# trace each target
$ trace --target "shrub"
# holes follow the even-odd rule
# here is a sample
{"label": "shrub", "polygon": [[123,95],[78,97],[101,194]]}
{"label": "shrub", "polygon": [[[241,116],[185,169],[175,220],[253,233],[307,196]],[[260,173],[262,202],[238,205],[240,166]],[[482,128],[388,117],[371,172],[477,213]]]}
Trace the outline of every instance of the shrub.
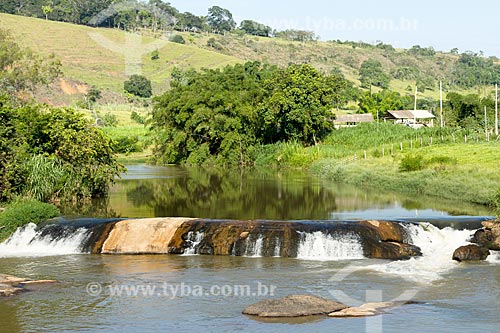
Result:
{"label": "shrub", "polygon": [[139,142],[139,138],[137,136],[133,136],[131,137],[120,137],[115,141],[114,150],[115,152],[123,154],[128,154],[134,152],[140,152],[143,150]]}
{"label": "shrub", "polygon": [[53,205],[44,203],[34,200],[24,200],[11,203],[3,213],[0,213],[0,240],[3,240],[7,238],[20,227],[32,223],[37,224],[60,215],[60,211]]}
{"label": "shrub", "polygon": [[138,97],[149,98],[152,96],[152,86],[151,81],[144,76],[140,75],[134,74],[128,80],[124,82],[124,89],[126,92]]}
{"label": "shrub", "polygon": [[116,115],[109,113],[107,113],[101,118],[103,126],[108,127],[116,127],[118,124],[118,119]]}
{"label": "shrub", "polygon": [[184,39],[181,35],[175,35],[171,37],[170,40],[172,42],[180,44],[184,44],[186,43]]}
{"label": "shrub", "polygon": [[131,120],[139,124],[140,124],[144,125],[146,122],[145,117],[141,116],[138,112],[134,111],[131,114]]}
{"label": "shrub", "polygon": [[402,158],[399,169],[400,172],[405,172],[418,171],[423,169],[424,167],[424,160],[422,156],[420,155],[411,155],[409,154]]}
{"label": "shrub", "polygon": [[157,48],[156,50],[154,50],[151,54],[151,60],[158,60],[160,58],[160,54]]}

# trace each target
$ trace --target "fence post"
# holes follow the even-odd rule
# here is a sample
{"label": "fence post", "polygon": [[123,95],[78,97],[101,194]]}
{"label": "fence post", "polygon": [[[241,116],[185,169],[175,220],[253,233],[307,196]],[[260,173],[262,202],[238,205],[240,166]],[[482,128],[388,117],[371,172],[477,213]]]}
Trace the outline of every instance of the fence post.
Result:
{"label": "fence post", "polygon": [[382,148],[382,157],[385,157],[385,148]]}
{"label": "fence post", "polygon": [[364,158],[366,161],[367,157],[367,152],[365,149],[364,154]]}
{"label": "fence post", "polygon": [[400,146],[400,150],[403,151],[403,144],[401,141]]}
{"label": "fence post", "polygon": [[420,141],[420,149],[423,145],[423,139],[421,136]]}
{"label": "fence post", "polygon": [[467,135],[465,135],[464,138],[465,143],[467,143]]}
{"label": "fence post", "polygon": [[413,149],[413,141],[411,138],[410,143],[410,148]]}
{"label": "fence post", "polygon": [[430,146],[434,145],[433,144],[433,138],[431,135],[430,140]]}

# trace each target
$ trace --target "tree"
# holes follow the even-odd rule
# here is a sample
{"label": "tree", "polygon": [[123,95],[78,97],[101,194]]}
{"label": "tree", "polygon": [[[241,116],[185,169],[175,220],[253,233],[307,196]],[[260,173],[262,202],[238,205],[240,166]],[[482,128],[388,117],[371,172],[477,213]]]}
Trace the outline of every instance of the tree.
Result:
{"label": "tree", "polygon": [[260,130],[265,143],[270,143],[292,141],[298,141],[308,145],[316,143],[332,130],[333,126],[331,109],[345,85],[345,81],[340,78],[334,78],[323,75],[310,65],[294,65],[286,69],[279,70],[271,79],[266,82],[265,89],[270,92],[269,98],[265,100],[259,111]]}
{"label": "tree", "polygon": [[93,105],[102,97],[102,93],[101,90],[94,86],[90,87],[85,95],[85,99],[87,103],[88,109],[91,110]]}
{"label": "tree", "polygon": [[291,30],[279,31],[281,32],[276,32],[276,37],[282,38],[287,40],[303,42],[308,42],[316,40],[316,36],[314,32],[310,31],[298,30],[289,29]]}
{"label": "tree", "polygon": [[221,32],[231,31],[236,28],[236,22],[234,21],[232,13],[228,10],[218,6],[214,6],[208,9],[207,23],[213,30]]}
{"label": "tree", "polygon": [[48,20],[48,16],[49,14],[53,13],[54,10],[53,6],[53,2],[52,1],[48,1],[46,4],[41,7],[42,11],[45,16],[45,19]]}
{"label": "tree", "polygon": [[140,75],[134,74],[128,80],[124,82],[124,90],[129,93],[136,96],[146,98],[150,98],[152,95],[152,88],[151,81],[144,76]]}
{"label": "tree", "polygon": [[399,93],[386,90],[373,94],[369,92],[365,92],[361,97],[359,101],[359,105],[360,109],[363,113],[372,113],[376,117],[378,112],[379,116],[384,114],[390,110],[399,110],[407,108],[409,102],[409,98],[401,96]]}
{"label": "tree", "polygon": [[240,25],[240,29],[244,31],[248,34],[253,35],[265,37],[269,37],[270,36],[272,32],[272,28],[263,24],[250,20],[243,20]]}
{"label": "tree", "polygon": [[371,89],[371,86],[375,86],[383,88],[383,89],[388,88],[390,79],[388,75],[384,72],[382,64],[377,60],[371,60],[371,59],[363,62],[359,70],[362,87]]}
{"label": "tree", "polygon": [[260,140],[256,135],[257,122],[257,110],[267,93],[262,83],[274,73],[275,68],[255,62],[251,62],[213,70],[205,70],[201,72],[183,72],[177,69],[172,74],[176,80],[171,90],[156,99],[152,119],[152,130],[156,134],[154,156],[157,163],[179,163],[200,164],[205,163],[228,164],[247,164],[252,162],[253,154]]}

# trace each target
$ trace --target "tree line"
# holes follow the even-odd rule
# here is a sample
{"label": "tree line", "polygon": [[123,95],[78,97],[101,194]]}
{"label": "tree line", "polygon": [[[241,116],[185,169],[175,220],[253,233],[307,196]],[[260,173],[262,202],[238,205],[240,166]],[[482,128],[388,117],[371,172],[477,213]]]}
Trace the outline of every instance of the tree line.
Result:
{"label": "tree line", "polygon": [[169,3],[161,0],[150,0],[146,2],[137,0],[3,0],[0,4],[0,12],[84,25],[116,28],[134,32],[139,29],[149,29],[155,32],[160,31],[185,31],[222,33],[234,31],[239,31],[251,35],[266,37],[277,36],[291,40],[308,41],[316,38],[313,32],[296,30],[277,31],[267,25],[248,19],[243,20],[239,25],[235,22],[233,15],[229,10],[218,6],[213,6],[209,8],[206,16],[198,16],[189,12],[181,12]]}

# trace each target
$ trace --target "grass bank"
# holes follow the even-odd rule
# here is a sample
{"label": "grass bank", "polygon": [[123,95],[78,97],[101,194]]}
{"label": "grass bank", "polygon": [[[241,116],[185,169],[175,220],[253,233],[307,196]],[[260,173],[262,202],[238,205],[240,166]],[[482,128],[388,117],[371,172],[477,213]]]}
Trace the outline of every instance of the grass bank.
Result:
{"label": "grass bank", "polygon": [[348,128],[335,131],[319,145],[314,147],[304,147],[296,143],[280,144],[264,147],[257,157],[257,164],[281,167],[296,167],[309,169],[311,173],[326,179],[373,189],[378,189],[416,195],[423,195],[487,205],[500,205],[500,173],[497,168],[500,161],[500,142],[496,141],[485,142],[484,135],[461,130],[433,128],[416,131],[406,127],[387,124],[371,124],[354,128]]}
{"label": "grass bank", "polygon": [[19,228],[30,223],[34,223],[37,224],[60,215],[60,211],[53,205],[33,200],[20,200],[10,203],[3,212],[0,212],[0,242],[7,238]]}

